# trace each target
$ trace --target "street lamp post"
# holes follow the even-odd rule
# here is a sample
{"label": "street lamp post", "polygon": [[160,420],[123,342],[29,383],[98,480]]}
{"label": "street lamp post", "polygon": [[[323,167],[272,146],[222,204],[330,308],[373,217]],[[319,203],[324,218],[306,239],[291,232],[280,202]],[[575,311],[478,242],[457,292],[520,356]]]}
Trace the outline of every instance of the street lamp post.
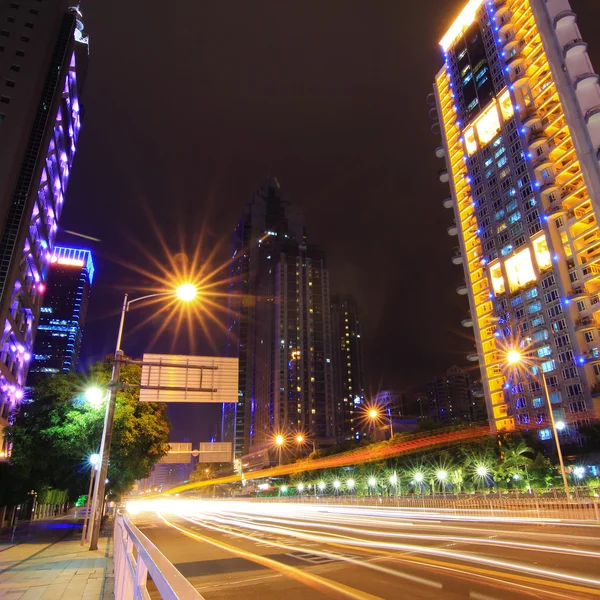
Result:
{"label": "street lamp post", "polygon": [[185,283],[172,292],[162,292],[146,295],[129,301],[127,292],[124,296],[116,344],[111,379],[108,385],[109,391],[109,397],[106,408],[100,451],[99,471],[93,497],[91,515],[91,529],[90,550],[97,550],[102,513],[113,428],[117,394],[119,387],[119,378],[121,367],[123,363],[123,353],[120,349],[124,326],[125,316],[132,304],[138,302],[161,296],[171,296],[176,295],[182,302],[190,302],[196,297],[197,289],[193,284]]}
{"label": "street lamp post", "polygon": [[278,434],[275,438],[275,442],[278,448],[278,463],[280,467],[282,464],[282,447],[285,441],[282,435]]}
{"label": "street lamp post", "polygon": [[89,458],[89,462],[91,466],[90,482],[88,494],[86,501],[86,510],[84,519],[84,523],[82,529],[82,533],[80,545],[84,545],[85,541],[88,537],[88,520],[90,520],[90,505],[95,477],[95,474],[100,457],[100,454],[92,454]]}
{"label": "street lamp post", "polygon": [[[556,423],[554,417],[551,401],[544,373],[540,366],[537,366],[541,375],[545,398],[548,408],[551,426],[556,447],[566,497],[569,498],[569,488],[558,434]],[[524,359],[518,350],[512,349],[507,352],[506,357],[509,365],[515,365],[520,363]]]}

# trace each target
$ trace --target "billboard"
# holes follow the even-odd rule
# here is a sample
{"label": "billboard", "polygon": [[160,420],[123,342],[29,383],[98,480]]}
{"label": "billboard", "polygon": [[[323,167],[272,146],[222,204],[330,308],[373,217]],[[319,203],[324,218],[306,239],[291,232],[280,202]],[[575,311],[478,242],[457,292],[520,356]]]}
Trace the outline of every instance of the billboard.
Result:
{"label": "billboard", "polygon": [[231,463],[233,451],[231,442],[215,442],[211,443],[200,443],[199,454],[199,463]]}
{"label": "billboard", "polygon": [[140,392],[140,401],[153,402],[227,403],[237,402],[238,394],[238,358],[232,358],[159,354],[144,354],[143,359]]}
{"label": "billboard", "polygon": [[159,460],[159,464],[188,464],[191,462],[192,452],[192,443],[179,443],[169,442],[169,452]]}

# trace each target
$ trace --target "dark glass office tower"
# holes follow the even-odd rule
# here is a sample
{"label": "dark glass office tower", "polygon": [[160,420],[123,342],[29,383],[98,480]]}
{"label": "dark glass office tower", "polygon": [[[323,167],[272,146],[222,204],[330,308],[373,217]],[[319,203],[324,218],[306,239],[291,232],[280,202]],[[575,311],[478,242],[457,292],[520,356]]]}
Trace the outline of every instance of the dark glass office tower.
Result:
{"label": "dark glass office tower", "polygon": [[359,413],[364,400],[364,374],[360,316],[356,301],[352,296],[339,294],[332,296],[331,307],[334,378],[334,400],[336,408],[336,436],[340,441],[360,438]]}
{"label": "dark glass office tower", "polygon": [[91,251],[84,249],[55,246],[53,254],[45,294],[35,341],[33,348],[33,359],[30,373],[39,376],[46,374],[65,373],[76,370],[83,336],[89,297],[94,275],[94,266]]}
{"label": "dark glass office tower", "polygon": [[333,436],[333,422],[331,360],[331,338],[328,276],[323,253],[306,245],[302,220],[282,192],[276,179],[270,176],[245,207],[244,214],[234,233],[234,247],[230,291],[229,355],[239,357],[239,398],[237,404],[223,406],[223,439],[234,441],[234,456],[246,455],[251,449],[270,444],[275,433],[301,431],[315,440]]}

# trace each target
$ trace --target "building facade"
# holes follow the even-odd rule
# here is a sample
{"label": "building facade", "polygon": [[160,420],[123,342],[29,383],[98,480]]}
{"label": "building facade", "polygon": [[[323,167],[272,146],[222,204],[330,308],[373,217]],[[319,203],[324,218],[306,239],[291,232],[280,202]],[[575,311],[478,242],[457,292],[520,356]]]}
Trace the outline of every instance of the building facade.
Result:
{"label": "building facade", "polygon": [[0,95],[0,125],[2,129],[2,143],[0,147],[0,321],[4,323],[0,346],[0,430],[6,425],[23,397],[31,353],[56,233],[76,149],[81,122],[80,95],[87,61],[88,45],[79,11],[61,0],[21,0],[13,2],[2,0],[0,4],[0,44],[1,48],[0,75],[3,83]]}
{"label": "building facade", "polygon": [[353,297],[348,295],[336,294],[331,297],[331,312],[333,355],[334,383],[334,395],[336,411],[336,436],[340,442],[354,439],[360,439],[360,413],[364,400],[364,369],[361,330],[361,321],[356,301]]}
{"label": "building facade", "polygon": [[239,358],[239,399],[237,403],[223,406],[222,439],[234,443],[234,456],[238,458],[263,445],[272,443],[274,434],[300,432],[314,440],[334,437],[332,361],[329,280],[324,255],[320,250],[307,245],[302,221],[282,192],[276,179],[270,176],[247,205],[235,231],[230,290],[229,355]]}
{"label": "building facade", "polygon": [[487,417],[485,403],[482,397],[476,393],[476,386],[470,374],[457,366],[453,366],[443,375],[435,378],[427,385],[428,409],[428,417],[436,422],[449,425],[461,422],[478,422],[485,421]]}
{"label": "building facade", "polygon": [[[455,222],[449,229],[450,235],[458,235],[461,249],[456,261],[463,264],[471,314],[463,323],[474,330],[488,415],[493,430],[535,428],[542,439],[551,438],[550,422],[541,377],[545,377],[549,389],[554,417],[567,423],[562,435],[577,436],[579,426],[598,416],[598,382],[600,378],[599,330],[600,288],[600,231],[598,227],[600,204],[600,87],[567,0],[470,0],[441,42],[446,63],[435,79],[434,94],[443,142],[437,156],[445,156],[447,169],[442,171],[439,179],[450,182],[451,196],[443,204],[454,210]],[[526,369],[506,369],[506,350],[520,346],[535,362]]]}
{"label": "building facade", "polygon": [[79,354],[82,342],[90,292],[94,274],[94,266],[91,251],[84,249],[55,246],[52,255],[45,293],[35,340],[30,374],[47,375],[58,373],[66,373],[77,370]]}

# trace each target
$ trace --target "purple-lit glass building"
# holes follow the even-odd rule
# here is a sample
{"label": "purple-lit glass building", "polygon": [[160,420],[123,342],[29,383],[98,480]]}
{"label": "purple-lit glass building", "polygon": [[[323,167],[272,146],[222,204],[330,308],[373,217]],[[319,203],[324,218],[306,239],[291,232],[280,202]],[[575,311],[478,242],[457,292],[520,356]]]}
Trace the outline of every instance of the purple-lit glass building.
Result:
{"label": "purple-lit glass building", "polygon": [[[76,149],[81,120],[80,94],[88,56],[88,38],[84,35],[80,11],[62,0],[18,0],[14,1],[0,0],[0,77],[5,84],[0,92],[0,128],[2,139],[0,146],[0,322],[3,328],[0,343],[0,435],[22,399],[55,238]],[[1,447],[0,457],[7,456],[6,448]]]}

